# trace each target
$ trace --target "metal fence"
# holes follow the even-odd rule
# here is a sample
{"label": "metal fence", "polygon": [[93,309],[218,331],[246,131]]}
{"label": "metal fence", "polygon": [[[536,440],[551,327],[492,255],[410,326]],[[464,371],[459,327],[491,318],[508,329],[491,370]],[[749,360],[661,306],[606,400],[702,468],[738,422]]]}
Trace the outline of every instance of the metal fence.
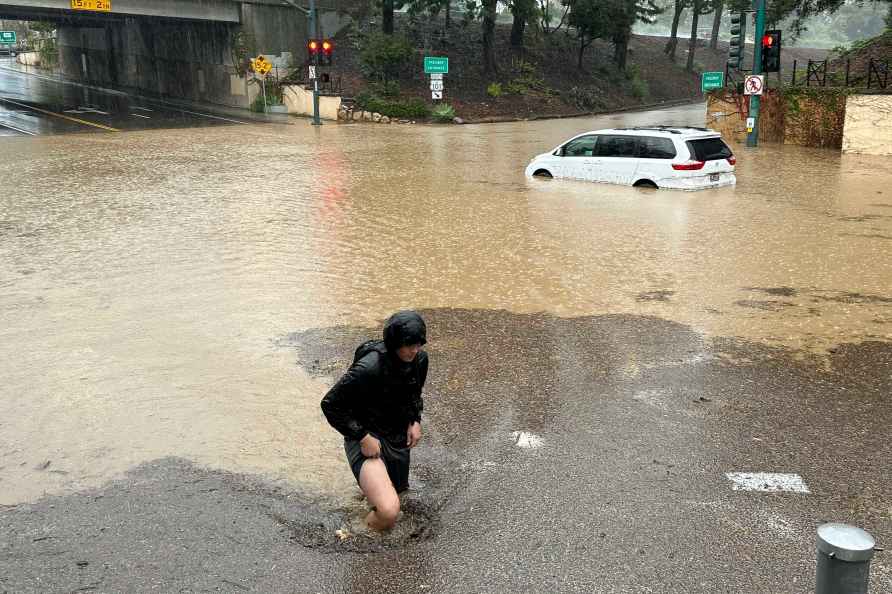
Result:
{"label": "metal fence", "polygon": [[800,64],[794,60],[790,81],[792,86],[863,88],[882,91],[889,90],[889,61],[871,58],[866,63],[862,62],[854,65],[851,59],[846,59],[844,63],[836,62],[808,60],[803,71]]}

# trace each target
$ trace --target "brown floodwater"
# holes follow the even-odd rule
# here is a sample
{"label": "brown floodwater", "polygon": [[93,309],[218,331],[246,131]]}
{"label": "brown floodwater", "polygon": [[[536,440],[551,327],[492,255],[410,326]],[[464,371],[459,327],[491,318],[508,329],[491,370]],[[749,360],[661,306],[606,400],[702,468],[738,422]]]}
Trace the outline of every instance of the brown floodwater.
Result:
{"label": "brown floodwater", "polygon": [[522,172],[529,159],[584,129],[654,123],[703,124],[703,106],[605,117],[461,127],[344,125],[260,125],[3,139],[0,150],[0,424],[0,505],[99,484],[144,461],[175,455],[227,470],[258,472],[328,497],[350,485],[336,434],[325,425],[317,404],[330,382],[306,374],[276,341],[291,332],[338,325],[375,326],[396,308],[482,308],[572,316],[617,313],[655,316],[689,325],[708,340],[725,335],[818,354],[838,343],[892,338],[892,159],[841,155],[833,151],[764,145],[754,152],[738,146],[738,187],[693,193],[653,191],[577,182],[526,180]]}

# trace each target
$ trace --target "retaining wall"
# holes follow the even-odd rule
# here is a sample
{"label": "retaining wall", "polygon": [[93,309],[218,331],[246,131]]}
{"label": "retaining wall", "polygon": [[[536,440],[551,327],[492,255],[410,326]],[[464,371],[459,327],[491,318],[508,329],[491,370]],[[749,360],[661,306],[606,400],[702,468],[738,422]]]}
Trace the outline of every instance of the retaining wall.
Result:
{"label": "retaining wall", "polygon": [[[805,88],[796,87],[781,91],[770,89],[763,96],[760,110],[759,133],[760,142],[773,142],[803,146],[841,149],[849,153],[892,155],[892,95],[851,95],[844,89]],[[745,143],[749,98],[722,89],[707,96],[706,126],[719,132],[727,139],[740,143]]]}
{"label": "retaining wall", "polygon": [[881,155],[892,155],[892,95],[852,95],[847,98],[845,110],[845,122],[842,143],[842,150],[846,153]]}

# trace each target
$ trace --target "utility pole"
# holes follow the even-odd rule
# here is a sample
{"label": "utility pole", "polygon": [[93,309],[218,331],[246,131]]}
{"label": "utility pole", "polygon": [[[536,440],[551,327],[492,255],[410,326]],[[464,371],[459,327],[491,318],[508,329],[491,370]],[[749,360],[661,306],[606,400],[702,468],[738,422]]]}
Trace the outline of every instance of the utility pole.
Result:
{"label": "utility pole", "polygon": [[[766,0],[756,0],[756,18],[754,34],[754,60],[752,74],[757,75],[762,74],[762,37],[764,36],[766,15]],[[753,94],[750,99],[749,117],[753,118],[753,124],[752,131],[748,132],[746,145],[749,147],[756,147],[758,143],[760,96]]]}
{"label": "utility pole", "polygon": [[[318,126],[322,124],[320,117],[319,102],[319,96],[318,73],[313,79],[313,125]],[[319,39],[317,28],[317,13],[315,0],[309,0],[309,26],[310,34],[307,36],[311,39]],[[315,54],[318,59],[318,52]]]}

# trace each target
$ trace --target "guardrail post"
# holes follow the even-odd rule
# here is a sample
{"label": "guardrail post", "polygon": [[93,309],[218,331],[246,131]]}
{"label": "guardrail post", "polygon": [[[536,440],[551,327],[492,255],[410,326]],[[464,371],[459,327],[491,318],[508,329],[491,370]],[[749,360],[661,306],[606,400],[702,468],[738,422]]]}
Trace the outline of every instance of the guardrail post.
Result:
{"label": "guardrail post", "polygon": [[817,531],[817,551],[816,594],[868,594],[870,563],[875,551],[875,541],[869,534],[860,528],[840,523],[828,523],[820,526]]}

